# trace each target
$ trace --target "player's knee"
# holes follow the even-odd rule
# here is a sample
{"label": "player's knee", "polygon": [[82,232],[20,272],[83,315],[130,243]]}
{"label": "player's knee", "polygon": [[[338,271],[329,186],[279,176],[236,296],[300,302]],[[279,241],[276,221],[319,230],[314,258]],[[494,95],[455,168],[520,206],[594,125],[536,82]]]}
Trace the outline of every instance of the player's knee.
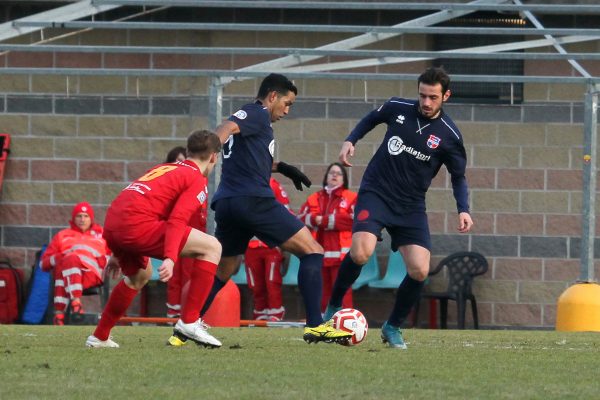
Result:
{"label": "player's knee", "polygon": [[211,238],[209,242],[209,252],[218,259],[222,258],[221,257],[222,250],[222,246],[221,244],[215,237],[211,236]]}
{"label": "player's knee", "polygon": [[312,242],[310,254],[324,254],[324,250],[323,248],[318,242],[314,241]]}
{"label": "player's knee", "polygon": [[204,241],[202,245],[203,247],[202,251],[199,251],[197,256],[198,258],[207,260],[216,264],[218,264],[220,259],[221,259],[222,247],[221,243],[213,236],[208,236],[208,238]]}
{"label": "player's knee", "polygon": [[409,269],[408,273],[410,277],[414,279],[415,280],[422,282],[426,280],[428,276],[428,271],[425,269],[421,268],[418,268],[414,269]]}
{"label": "player's knee", "polygon": [[[126,276],[125,279],[126,284],[132,289],[139,291],[140,290],[146,285],[149,280],[149,276],[145,274],[135,274],[137,275],[130,276]],[[151,277],[151,272],[150,275]]]}
{"label": "player's knee", "polygon": [[350,254],[351,257],[354,262],[359,265],[363,265],[367,263],[371,255],[372,254],[365,249],[351,249]]}

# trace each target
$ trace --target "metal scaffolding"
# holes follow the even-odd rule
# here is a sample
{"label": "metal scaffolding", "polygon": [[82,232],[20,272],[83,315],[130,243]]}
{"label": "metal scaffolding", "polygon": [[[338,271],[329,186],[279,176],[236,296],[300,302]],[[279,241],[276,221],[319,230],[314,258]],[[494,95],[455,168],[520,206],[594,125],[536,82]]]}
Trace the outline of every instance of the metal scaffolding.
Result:
{"label": "metal scaffolding", "polygon": [[[600,16],[600,5],[566,4],[524,4],[519,0],[478,0],[465,3],[452,2],[428,3],[404,2],[304,1],[165,0],[85,0],[0,25],[0,52],[46,52],[146,54],[150,53],[175,54],[250,55],[273,56],[270,60],[237,69],[204,69],[48,68],[0,68],[0,74],[55,75],[170,76],[194,76],[209,78],[209,119],[212,129],[221,121],[223,88],[232,81],[262,77],[268,71],[285,73],[291,78],[314,79],[385,80],[416,80],[415,74],[353,72],[358,68],[395,64],[443,58],[515,60],[565,60],[576,72],[576,76],[498,75],[452,74],[453,82],[529,83],[561,83],[586,85],[584,133],[584,199],[581,266],[580,280],[593,281],[596,156],[597,114],[600,77],[594,76],[581,65],[581,61],[599,61],[600,56],[597,52],[569,53],[563,45],[600,40],[600,30],[597,26],[586,28],[545,28],[535,14]],[[49,29],[63,31],[101,29],[140,30],[170,30],[265,32],[332,32],[357,35],[313,48],[280,48],[125,46],[86,46],[49,44],[54,38],[45,38],[40,42],[27,45],[1,43],[8,39],[38,31],[44,33]],[[335,24],[282,24],[147,22],[125,20],[172,7],[216,8],[223,9],[336,10],[421,11],[422,16],[390,26],[339,25]],[[417,51],[369,49],[370,45],[406,34],[435,35],[520,35],[529,39],[498,44],[439,51],[424,49]],[[486,12],[511,13],[522,21],[517,28],[449,27],[437,25],[480,11]],[[142,7],[142,13],[112,21],[96,21],[95,16],[124,7]],[[557,53],[519,51],[553,46]],[[336,57],[353,58],[345,61],[332,61]]]}

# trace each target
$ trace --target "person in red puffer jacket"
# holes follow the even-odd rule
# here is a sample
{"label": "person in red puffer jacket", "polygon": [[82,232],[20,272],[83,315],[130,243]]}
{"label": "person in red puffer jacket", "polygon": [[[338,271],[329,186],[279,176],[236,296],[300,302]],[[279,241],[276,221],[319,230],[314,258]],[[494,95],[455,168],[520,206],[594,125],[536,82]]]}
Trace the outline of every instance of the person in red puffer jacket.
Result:
{"label": "person in red puffer jacket", "polygon": [[[331,291],[342,261],[351,247],[353,217],[357,194],[348,189],[348,177],[346,169],[339,163],[335,162],[329,165],[323,180],[323,189],[309,196],[304,204],[300,207],[299,217],[311,231],[316,240],[322,245],[325,251],[324,255],[322,272],[323,282],[323,293],[321,303],[321,310],[324,311],[331,295]],[[343,299],[343,308],[352,308],[352,293],[349,289]]]}
{"label": "person in red puffer jacket", "polygon": [[82,290],[102,284],[103,280],[103,271],[110,256],[110,252],[102,236],[103,228],[94,222],[94,211],[88,202],[82,202],[74,206],[70,223],[70,228],[63,229],[54,236],[42,257],[42,269],[46,271],[53,270],[54,282],[54,325],[64,325],[64,314],[67,307],[70,303],[73,316],[84,314],[81,303]]}
{"label": "person in red puffer jacket", "polygon": [[[252,291],[254,302],[253,318],[257,320],[280,321],[284,318],[285,310],[282,299],[282,278],[281,269],[283,258],[282,252],[278,247],[270,248],[264,243],[255,237],[249,243],[248,247],[245,253],[245,262],[248,286]],[[271,177],[269,183],[277,201],[284,205],[289,211],[289,199],[286,192],[277,180]]]}

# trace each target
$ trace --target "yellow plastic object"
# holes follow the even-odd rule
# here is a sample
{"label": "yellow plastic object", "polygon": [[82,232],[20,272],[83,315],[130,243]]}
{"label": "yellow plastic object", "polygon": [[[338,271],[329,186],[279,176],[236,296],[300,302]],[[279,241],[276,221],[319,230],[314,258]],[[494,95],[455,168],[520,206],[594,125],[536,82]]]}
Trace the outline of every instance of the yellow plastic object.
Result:
{"label": "yellow plastic object", "polygon": [[562,293],[558,300],[556,322],[556,331],[600,331],[600,285],[589,282],[583,283],[578,283],[570,287]]}

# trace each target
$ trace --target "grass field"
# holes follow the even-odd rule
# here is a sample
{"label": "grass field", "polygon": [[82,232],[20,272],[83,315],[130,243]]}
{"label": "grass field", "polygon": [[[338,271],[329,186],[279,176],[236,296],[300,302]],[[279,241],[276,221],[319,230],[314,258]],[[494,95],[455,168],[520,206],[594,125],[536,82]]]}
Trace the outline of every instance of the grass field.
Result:
{"label": "grass field", "polygon": [[165,342],[171,331],[168,327],[118,327],[113,330],[114,339],[122,346],[118,349],[86,349],[83,343],[94,327],[74,327],[0,325],[0,399],[254,399],[589,399],[600,398],[600,335],[592,333],[563,333],[544,331],[479,331],[405,330],[409,351],[400,351],[386,348],[379,342],[379,329],[371,329],[366,341],[355,347],[326,344],[308,345],[301,340],[300,328],[214,328],[210,331],[223,342],[223,348],[211,350],[189,344],[181,348],[166,347]]}

